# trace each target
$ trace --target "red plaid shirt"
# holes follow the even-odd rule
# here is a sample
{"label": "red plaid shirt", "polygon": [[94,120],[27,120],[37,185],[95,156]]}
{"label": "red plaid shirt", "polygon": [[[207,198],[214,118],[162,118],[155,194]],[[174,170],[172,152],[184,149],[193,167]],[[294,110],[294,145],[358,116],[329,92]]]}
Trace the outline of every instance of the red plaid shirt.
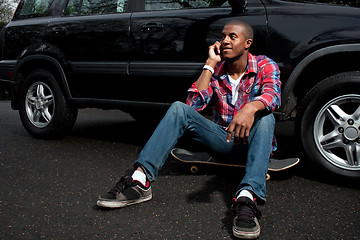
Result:
{"label": "red plaid shirt", "polygon": [[[228,78],[227,69],[225,61],[220,62],[216,65],[214,74],[212,76],[208,89],[199,92],[195,82],[188,91],[189,93],[186,103],[198,111],[202,111],[209,103],[214,96],[213,115],[213,121],[225,128],[230,124],[233,118],[247,103],[258,100],[262,102],[268,111],[273,111],[280,106],[281,98],[281,91],[280,72],[276,62],[265,56],[255,56],[249,53],[248,56],[248,64],[245,73],[240,82],[238,98],[234,106],[232,103],[232,89]],[[273,150],[276,150],[276,141],[274,136],[273,146]]]}

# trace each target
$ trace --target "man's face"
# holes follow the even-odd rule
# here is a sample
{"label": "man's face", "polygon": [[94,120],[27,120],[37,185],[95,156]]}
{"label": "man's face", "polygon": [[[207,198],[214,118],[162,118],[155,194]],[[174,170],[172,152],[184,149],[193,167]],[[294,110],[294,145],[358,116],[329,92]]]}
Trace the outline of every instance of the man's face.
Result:
{"label": "man's face", "polygon": [[251,39],[247,39],[243,33],[244,33],[245,29],[240,25],[225,25],[222,32],[221,48],[222,56],[224,60],[236,60],[241,56],[242,56],[245,50],[248,50],[252,42],[252,40]]}

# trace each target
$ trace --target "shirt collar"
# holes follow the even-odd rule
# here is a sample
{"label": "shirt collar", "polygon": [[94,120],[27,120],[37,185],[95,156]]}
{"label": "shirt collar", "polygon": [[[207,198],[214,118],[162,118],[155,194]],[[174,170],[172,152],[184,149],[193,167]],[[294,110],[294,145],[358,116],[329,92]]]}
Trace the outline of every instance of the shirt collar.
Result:
{"label": "shirt collar", "polygon": [[[248,62],[246,70],[244,75],[247,75],[251,73],[257,73],[257,62],[255,56],[249,53],[248,54]],[[218,63],[215,69],[214,76],[217,77],[221,77],[227,74],[226,60]]]}

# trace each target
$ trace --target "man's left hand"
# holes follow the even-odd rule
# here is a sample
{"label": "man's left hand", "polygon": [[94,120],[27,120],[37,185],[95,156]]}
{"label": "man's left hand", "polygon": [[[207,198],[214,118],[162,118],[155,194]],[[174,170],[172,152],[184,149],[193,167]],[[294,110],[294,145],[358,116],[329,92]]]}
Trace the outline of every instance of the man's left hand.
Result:
{"label": "man's left hand", "polygon": [[257,111],[265,109],[265,107],[262,102],[258,101],[254,101],[245,105],[234,117],[232,121],[229,126],[225,129],[227,132],[227,142],[230,142],[232,135],[234,136],[234,140],[233,138],[234,143],[247,143],[250,131],[252,126],[254,122],[255,114]]}

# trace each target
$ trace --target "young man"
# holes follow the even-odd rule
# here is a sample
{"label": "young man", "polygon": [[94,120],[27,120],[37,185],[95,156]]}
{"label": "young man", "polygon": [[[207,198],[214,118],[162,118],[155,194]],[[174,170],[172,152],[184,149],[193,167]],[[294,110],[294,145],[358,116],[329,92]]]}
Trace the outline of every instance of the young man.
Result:
{"label": "young man", "polygon": [[[209,55],[199,79],[190,88],[186,104],[175,102],[168,111],[141,152],[134,166],[136,170],[132,176],[123,177],[112,190],[99,198],[97,203],[99,206],[112,208],[125,206],[146,201],[152,198],[150,183],[156,179],[159,171],[168,157],[169,153],[184,133],[189,133],[192,139],[202,143],[211,154],[246,160],[246,166],[245,175],[236,192],[233,205],[236,212],[233,228],[233,232],[236,237],[249,239],[256,238],[260,235],[260,228],[259,224],[260,212],[256,206],[256,201],[265,202],[266,189],[265,185],[269,158],[276,145],[274,138],[274,129],[275,121],[272,113],[280,104],[280,90],[279,69],[275,62],[264,56],[254,56],[249,53],[249,49],[253,41],[253,30],[248,24],[238,21],[231,21],[224,26],[222,33],[222,40],[209,47]],[[211,98],[214,98],[213,122],[197,113],[207,106]]]}

